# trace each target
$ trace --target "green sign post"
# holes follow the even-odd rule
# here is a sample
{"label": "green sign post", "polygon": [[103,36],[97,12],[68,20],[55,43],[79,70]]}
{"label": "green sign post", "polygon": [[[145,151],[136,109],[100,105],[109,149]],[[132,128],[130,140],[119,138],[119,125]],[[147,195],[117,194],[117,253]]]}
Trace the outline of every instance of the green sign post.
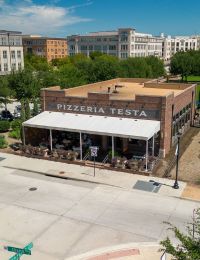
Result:
{"label": "green sign post", "polygon": [[30,255],[31,255],[31,249],[33,248],[33,244],[31,241],[31,243],[24,247],[23,249],[9,246],[4,247],[4,249],[8,250],[10,252],[14,252],[17,254],[8,259],[11,260],[20,260],[20,258],[23,254]]}

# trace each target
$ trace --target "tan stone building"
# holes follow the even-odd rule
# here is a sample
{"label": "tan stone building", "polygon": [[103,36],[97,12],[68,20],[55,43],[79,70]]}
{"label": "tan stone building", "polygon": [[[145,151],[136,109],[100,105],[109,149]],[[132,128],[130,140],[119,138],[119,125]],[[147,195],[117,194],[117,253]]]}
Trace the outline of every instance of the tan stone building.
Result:
{"label": "tan stone building", "polygon": [[53,59],[59,58],[63,58],[67,56],[67,40],[64,38],[56,38],[42,37],[38,35],[30,35],[28,36],[24,35],[23,38],[23,43],[24,53],[31,53],[41,57],[45,57],[49,63]]}

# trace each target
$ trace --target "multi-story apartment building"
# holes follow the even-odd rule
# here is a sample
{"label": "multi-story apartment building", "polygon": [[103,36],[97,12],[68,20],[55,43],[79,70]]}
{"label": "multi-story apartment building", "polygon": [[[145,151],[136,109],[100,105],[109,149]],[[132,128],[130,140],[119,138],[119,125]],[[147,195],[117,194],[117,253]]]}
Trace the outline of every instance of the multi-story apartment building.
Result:
{"label": "multi-story apartment building", "polygon": [[122,28],[115,31],[99,32],[91,33],[84,35],[72,35],[67,37],[68,43],[68,52],[70,56],[80,53],[87,54],[85,55],[89,56],[91,52],[98,51],[107,54],[119,57],[120,59],[124,59],[130,57],[144,57],[152,55],[158,57],[162,57],[162,49],[163,37],[155,37],[150,34],[136,33],[135,29],[129,28]]}
{"label": "multi-story apartment building", "polygon": [[0,75],[3,75],[8,73],[12,71],[12,70],[16,70],[23,69],[24,67],[23,47],[22,46],[22,36],[21,32],[13,31],[0,30]]}
{"label": "multi-story apartment building", "polygon": [[173,37],[169,36],[165,37],[162,35],[163,39],[163,59],[166,61],[170,60],[173,55],[178,52],[181,51],[195,50],[200,49],[200,42],[196,36],[177,36]]}
{"label": "multi-story apartment building", "polygon": [[23,37],[23,41],[24,53],[32,53],[38,56],[46,58],[49,63],[52,59],[60,58],[63,58],[67,56],[67,40],[64,38],[56,38],[42,37],[38,35],[24,35]]}

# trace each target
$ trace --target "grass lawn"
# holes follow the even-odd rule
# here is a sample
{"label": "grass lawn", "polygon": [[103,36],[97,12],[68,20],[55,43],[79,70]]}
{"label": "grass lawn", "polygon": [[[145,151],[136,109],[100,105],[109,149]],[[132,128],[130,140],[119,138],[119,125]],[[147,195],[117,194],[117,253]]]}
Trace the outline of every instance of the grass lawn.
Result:
{"label": "grass lawn", "polygon": [[197,85],[196,92],[196,100],[200,102],[200,85]]}
{"label": "grass lawn", "polygon": [[188,76],[187,79],[187,81],[199,82],[198,81],[200,82],[200,76]]}

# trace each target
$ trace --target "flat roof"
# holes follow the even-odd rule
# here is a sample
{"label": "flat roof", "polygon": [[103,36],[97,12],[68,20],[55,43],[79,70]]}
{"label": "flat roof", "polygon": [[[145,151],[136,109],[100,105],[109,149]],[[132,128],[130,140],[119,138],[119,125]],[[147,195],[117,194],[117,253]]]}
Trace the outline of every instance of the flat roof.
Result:
{"label": "flat roof", "polygon": [[58,112],[53,112],[45,111],[23,123],[23,126],[39,128],[65,131],[87,133],[92,134],[121,137],[137,139],[142,140],[148,140],[155,134],[160,131],[160,121],[125,118],[112,117],[91,115],[81,114],[68,113]]}
{"label": "flat roof", "polygon": [[62,40],[67,41],[67,40],[66,38],[58,37],[51,37],[36,35],[22,35],[23,40],[29,39],[30,40]]}
{"label": "flat roof", "polygon": [[[173,92],[175,97],[184,91],[183,89],[164,88],[163,89],[161,84],[154,83],[156,87],[146,87],[145,83],[127,82],[122,80],[120,81],[112,84],[108,82],[109,83],[101,84],[93,84],[67,89],[65,91],[66,95],[69,96],[87,97],[89,92],[104,93],[108,93],[108,87],[110,87],[110,100],[124,100],[129,99],[134,100],[136,95],[162,96],[166,96]],[[117,93],[113,93],[114,90],[116,85],[122,86],[117,88]]]}

